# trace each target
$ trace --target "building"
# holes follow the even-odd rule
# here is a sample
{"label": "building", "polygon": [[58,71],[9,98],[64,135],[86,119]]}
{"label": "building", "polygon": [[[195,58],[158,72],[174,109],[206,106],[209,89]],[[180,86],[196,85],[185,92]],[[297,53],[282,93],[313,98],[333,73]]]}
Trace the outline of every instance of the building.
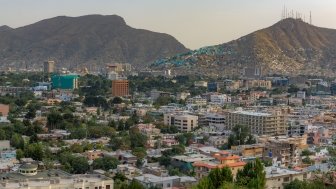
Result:
{"label": "building", "polygon": [[264,151],[265,145],[261,144],[253,144],[251,145],[245,145],[233,146],[232,145],[231,150],[240,155],[244,158],[250,159],[253,158],[253,159],[258,158],[262,159],[263,155],[264,155]]}
{"label": "building", "polygon": [[230,154],[230,153],[224,151],[224,152],[212,154],[216,160],[217,161],[205,161],[207,160],[200,161],[193,163],[194,169],[196,176],[195,176],[198,180],[203,178],[204,177],[208,176],[211,170],[218,168],[222,168],[226,167],[230,168],[234,177],[235,177],[238,171],[239,170],[243,169],[246,164],[245,162],[241,161],[241,160],[240,156]]}
{"label": "building", "polygon": [[129,96],[129,84],[128,80],[113,80],[112,83],[112,96],[117,96],[122,97]]}
{"label": "building", "polygon": [[259,142],[265,145],[263,158],[266,159],[272,160],[273,164],[277,166],[284,167],[293,166],[291,167],[297,166],[301,164],[301,156],[300,156],[303,149],[307,149],[308,148],[307,141],[307,136],[305,135],[303,136],[287,137],[287,136],[265,137],[259,137]]}
{"label": "building", "polygon": [[190,93],[188,92],[179,92],[181,93],[177,93],[176,99],[179,100],[185,100],[189,95],[190,97]]}
{"label": "building", "polygon": [[69,90],[78,89],[78,80],[79,76],[77,75],[55,75],[51,77],[52,84],[52,88],[55,89],[65,89]]}
{"label": "building", "polygon": [[31,164],[25,164],[20,166],[19,170],[17,172],[13,172],[0,174],[0,189],[43,189],[58,188],[77,189],[81,188],[84,189],[88,188],[97,189],[113,189],[113,179],[107,177],[103,175],[97,174],[91,174],[73,175],[60,170],[55,170],[37,171],[37,165]]}
{"label": "building", "polygon": [[306,180],[310,178],[310,173],[302,171],[296,171],[278,167],[272,167],[274,166],[270,167],[265,167],[266,177],[266,184],[265,188],[268,189],[284,189],[285,185],[296,179],[302,181]]}
{"label": "building", "polygon": [[211,95],[210,97],[210,101],[213,103],[221,105],[228,103],[231,103],[231,96],[225,94],[222,94],[218,95]]}
{"label": "building", "polygon": [[228,112],[225,113],[227,129],[231,129],[237,125],[244,125],[248,126],[251,130],[252,135],[253,134],[260,135],[268,135],[272,136],[277,135],[283,135],[287,134],[287,128],[285,115],[280,112],[268,113],[258,112],[246,111],[238,110],[240,111]]}
{"label": "building", "polygon": [[207,104],[207,99],[203,98],[200,96],[194,96],[196,97],[188,98],[186,102],[187,104],[198,105],[203,106]]}
{"label": "building", "polygon": [[244,81],[244,87],[248,89],[253,88],[264,88],[268,90],[272,89],[272,82],[268,80],[248,80]]}
{"label": "building", "polygon": [[164,114],[164,125],[173,126],[177,127],[179,130],[180,131],[185,132],[189,132],[198,127],[198,116],[191,115],[185,114]]}
{"label": "building", "polygon": [[195,81],[194,84],[195,87],[207,87],[208,83],[209,82],[203,81]]}
{"label": "building", "polygon": [[0,117],[7,117],[9,112],[9,105],[4,104],[0,104]]}
{"label": "building", "polygon": [[208,114],[204,117],[206,117],[206,121],[209,127],[214,127],[218,130],[223,130],[225,127],[225,119],[224,115],[218,114]]}
{"label": "building", "polygon": [[43,67],[44,73],[54,73],[55,71],[55,62],[51,60],[47,60],[49,61],[45,61],[43,64]]}
{"label": "building", "polygon": [[137,127],[142,134],[147,136],[147,146],[152,148],[155,147],[156,143],[157,145],[159,141],[158,138],[160,138],[160,129],[156,128],[155,125],[151,124],[138,124]]}
{"label": "building", "polygon": [[88,160],[94,160],[102,157],[103,156],[103,152],[100,150],[90,150],[86,152],[85,153]]}
{"label": "building", "polygon": [[183,188],[189,188],[196,183],[196,179],[192,177],[188,177],[170,176],[162,177],[150,174],[143,174],[142,176],[136,177],[134,179],[141,183],[141,184],[147,188],[156,187],[164,189]]}
{"label": "building", "polygon": [[152,100],[154,101],[158,99],[160,97],[170,97],[171,95],[171,93],[162,91],[159,91],[154,89],[154,90],[151,91],[150,94]]}

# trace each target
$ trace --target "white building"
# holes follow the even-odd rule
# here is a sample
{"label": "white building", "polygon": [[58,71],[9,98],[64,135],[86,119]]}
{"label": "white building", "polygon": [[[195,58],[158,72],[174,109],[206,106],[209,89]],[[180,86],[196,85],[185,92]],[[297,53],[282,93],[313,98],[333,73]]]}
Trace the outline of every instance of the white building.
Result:
{"label": "white building", "polygon": [[225,126],[225,119],[224,115],[218,114],[207,114],[206,116],[206,120],[208,124],[209,127],[216,127],[218,131],[219,130],[223,130]]}
{"label": "white building", "polygon": [[198,127],[198,116],[191,115],[185,114],[164,114],[164,125],[172,126],[176,126],[180,131],[185,132],[189,132]]}
{"label": "white building", "polygon": [[199,96],[197,96],[187,99],[187,104],[199,105],[202,106],[207,104],[207,99],[203,98]]}
{"label": "white building", "polygon": [[103,175],[97,174],[90,174],[72,175],[63,171],[57,170],[37,171],[37,165],[30,164],[26,164],[21,166],[17,172],[5,173],[1,174],[0,185],[0,189],[50,189],[59,188],[76,189],[83,188],[81,189],[91,188],[95,188],[113,189],[113,179],[107,177]]}
{"label": "white building", "polygon": [[310,178],[310,173],[302,171],[296,171],[278,167],[265,167],[266,177],[266,189],[275,189],[273,188],[279,189],[283,189],[285,185],[296,179],[300,180],[301,181],[306,180]]}
{"label": "white building", "polygon": [[211,95],[210,97],[210,101],[213,103],[222,105],[226,103],[230,103],[231,101],[231,96],[229,96],[225,94],[222,94],[218,95]]}

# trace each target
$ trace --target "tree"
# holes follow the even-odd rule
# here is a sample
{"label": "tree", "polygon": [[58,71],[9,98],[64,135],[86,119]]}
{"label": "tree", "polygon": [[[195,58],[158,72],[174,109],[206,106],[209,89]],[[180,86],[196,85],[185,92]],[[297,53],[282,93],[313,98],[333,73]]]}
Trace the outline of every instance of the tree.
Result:
{"label": "tree", "polygon": [[73,155],[69,152],[65,152],[61,154],[59,160],[62,164],[63,165],[63,169],[67,171],[68,172],[75,174],[82,174],[86,173],[89,169],[89,165],[88,162],[85,157],[80,157]]}
{"label": "tree", "polygon": [[262,189],[265,187],[266,181],[264,168],[262,163],[258,158],[254,161],[256,162],[249,162],[245,165],[243,169],[238,171],[237,174],[236,179],[236,183],[241,186],[246,186],[249,188]]}
{"label": "tree", "polygon": [[120,163],[116,158],[110,157],[101,157],[103,158],[99,158],[94,160],[92,165],[94,169],[102,169],[106,171],[108,171],[108,170],[117,168],[117,165],[121,164]]}
{"label": "tree", "polygon": [[216,189],[211,182],[211,180],[207,177],[203,177],[205,178],[201,179],[199,183],[194,187],[192,188],[197,189]]}
{"label": "tree", "polygon": [[16,152],[16,159],[19,160],[22,158],[24,158],[24,151],[21,149],[17,149]]}
{"label": "tree", "polygon": [[10,142],[11,146],[12,146],[18,149],[24,149],[24,140],[21,135],[20,135],[16,133],[12,135]]}
{"label": "tree", "polygon": [[185,147],[182,145],[175,145],[177,146],[173,146],[172,149],[172,153],[177,155],[181,155],[185,153]]}
{"label": "tree", "polygon": [[211,171],[210,172],[208,176],[209,179],[211,184],[212,184],[214,188],[219,188],[223,183],[224,182],[232,182],[233,180],[232,172],[231,171],[228,167],[225,167],[221,169],[217,168]]}
{"label": "tree", "polygon": [[135,127],[134,127],[130,129],[129,133],[131,140],[131,148],[140,147],[145,147],[147,143],[147,136],[142,134],[143,133],[140,133],[139,129]]}
{"label": "tree", "polygon": [[231,146],[240,145],[249,144],[253,144],[256,142],[254,138],[250,132],[250,130],[247,126],[243,125],[236,125],[232,130],[232,134],[229,136],[228,141],[228,148],[231,148]]}
{"label": "tree", "polygon": [[25,152],[25,157],[29,157],[35,160],[42,161],[43,157],[44,159],[45,154],[43,145],[40,143],[31,143],[33,144],[29,144],[25,149],[24,154]]}
{"label": "tree", "polygon": [[145,157],[147,154],[146,149],[143,147],[136,147],[132,150],[132,154],[136,156],[137,158],[141,159],[145,158]]}
{"label": "tree", "polygon": [[82,145],[77,143],[76,143],[70,146],[70,148],[71,152],[76,153],[82,153],[84,150]]}
{"label": "tree", "polygon": [[135,180],[132,180],[128,187],[128,189],[145,189],[145,188],[142,184]]}
{"label": "tree", "polygon": [[124,101],[119,97],[114,97],[111,102],[111,104],[120,104]]}

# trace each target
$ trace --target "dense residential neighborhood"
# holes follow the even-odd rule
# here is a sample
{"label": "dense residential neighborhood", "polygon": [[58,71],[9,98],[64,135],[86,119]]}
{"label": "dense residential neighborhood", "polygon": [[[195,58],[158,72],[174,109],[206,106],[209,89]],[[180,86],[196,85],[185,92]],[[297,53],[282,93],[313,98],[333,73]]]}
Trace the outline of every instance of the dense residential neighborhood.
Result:
{"label": "dense residential neighborhood", "polygon": [[[159,188],[236,188],[290,188],[296,184],[333,188],[335,184],[335,163],[336,153],[335,142],[336,110],[335,83],[331,78],[289,77],[267,77],[231,79],[194,76],[175,76],[169,71],[163,71],[161,77],[134,71],[130,64],[107,64],[105,70],[91,73],[86,69],[73,72],[56,69],[55,62],[47,60],[42,71],[28,71],[24,72],[2,71],[0,82],[0,140],[0,188],[80,188],[84,189]],[[216,182],[216,174],[223,175],[222,180]]]}

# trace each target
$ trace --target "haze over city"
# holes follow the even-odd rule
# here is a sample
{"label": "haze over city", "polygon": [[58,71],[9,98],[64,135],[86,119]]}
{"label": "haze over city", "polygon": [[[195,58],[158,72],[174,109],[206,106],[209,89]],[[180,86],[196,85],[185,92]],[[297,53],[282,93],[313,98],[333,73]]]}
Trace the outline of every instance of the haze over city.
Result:
{"label": "haze over city", "polygon": [[34,0],[30,1],[26,0],[1,0],[0,13],[0,25],[7,25],[14,28],[34,23],[40,20],[62,15],[69,16],[79,16],[91,14],[96,14],[111,15],[116,14],[124,18],[127,24],[133,27],[159,32],[167,33],[173,36],[188,48],[193,49],[199,48],[205,46],[218,44],[235,39],[259,29],[269,26],[280,20],[282,11],[284,4],[290,10],[294,10],[306,15],[307,20],[311,10],[313,15],[313,24],[317,26],[331,28],[336,28],[336,0],[323,0],[323,2],[316,0],[218,0],[203,1],[205,0],[148,0],[144,1],[136,0],[101,0],[97,1],[91,0]]}

